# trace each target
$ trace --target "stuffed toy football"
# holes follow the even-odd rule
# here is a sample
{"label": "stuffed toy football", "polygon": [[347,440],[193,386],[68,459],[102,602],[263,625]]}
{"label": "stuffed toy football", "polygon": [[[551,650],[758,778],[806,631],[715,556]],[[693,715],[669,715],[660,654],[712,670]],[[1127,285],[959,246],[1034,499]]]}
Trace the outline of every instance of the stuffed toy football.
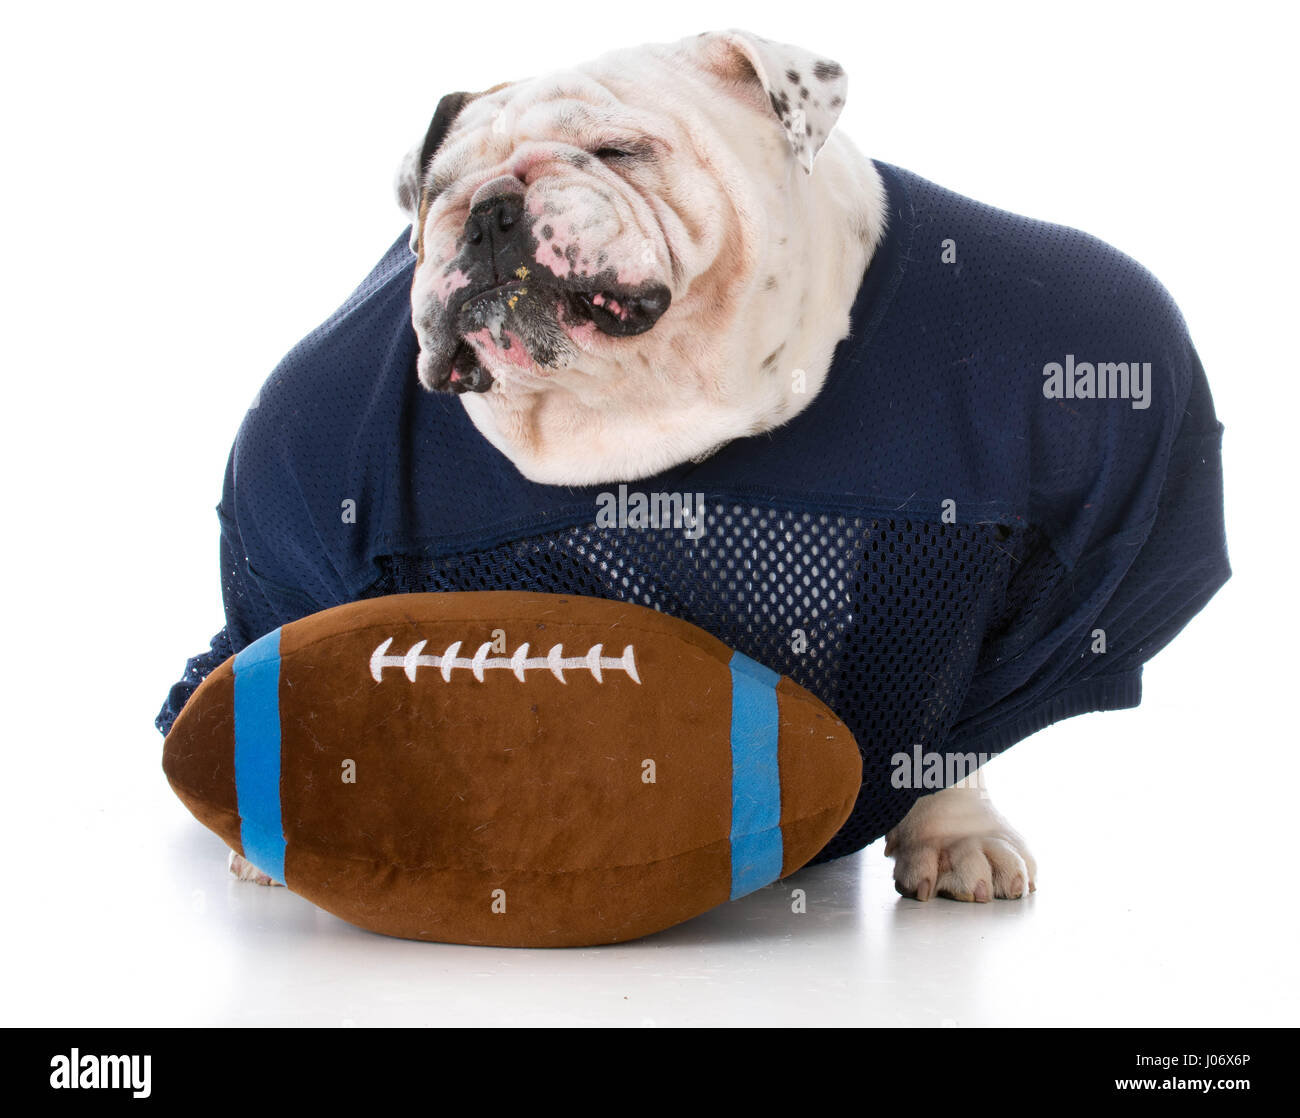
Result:
{"label": "stuffed toy football", "polygon": [[308,616],[263,636],[213,671],[188,701],[165,739],[163,768],[172,787],[194,816],[260,869],[318,906],[366,929],[413,939],[511,946],[572,946],[624,941],[663,929],[788,875],[816,855],[847,819],[862,784],[860,753],[847,727],[813,695],[686,622],[634,605],[592,598],[517,592],[403,594],[352,603]]}

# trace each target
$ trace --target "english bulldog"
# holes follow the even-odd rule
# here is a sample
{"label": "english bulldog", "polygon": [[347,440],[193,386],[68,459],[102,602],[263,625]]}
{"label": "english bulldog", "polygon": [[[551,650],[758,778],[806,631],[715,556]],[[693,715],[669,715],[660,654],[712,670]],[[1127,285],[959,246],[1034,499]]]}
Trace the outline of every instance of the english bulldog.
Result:
{"label": "english bulldog", "polygon": [[[442,98],[426,136],[400,164],[396,193],[410,220],[417,263],[411,296],[422,384],[459,393],[477,428],[531,479],[556,485],[638,479],[783,423],[814,396],[849,323],[849,310],[883,225],[883,188],[873,166],[834,125],[845,102],[846,76],[837,62],[735,30],[616,52],[573,70]],[[779,362],[810,377],[802,397],[762,372]]]}
{"label": "english bulldog", "polygon": [[[411,291],[412,320],[420,345],[418,376],[427,389],[457,393],[477,429],[530,479],[549,484],[600,484],[643,478],[784,423],[815,398],[850,319],[850,307],[885,226],[885,190],[874,165],[835,124],[845,104],[847,80],[843,67],[822,54],[734,30],[614,52],[573,69],[442,97],[426,133],[401,162],[395,185],[417,259]],[[923,797],[886,839],[899,893],[924,901],[938,895],[972,902],[1021,897],[1035,889],[1036,864],[1023,838],[995,811],[978,778]],[[804,371],[803,391],[792,391],[790,377],[765,375],[778,365]]]}
{"label": "english bulldog", "polygon": [[[850,321],[850,308],[885,227],[886,191],[876,168],[835,125],[845,103],[847,80],[842,65],[818,53],[733,30],[613,52],[574,69],[442,97],[426,133],[399,164],[397,198],[411,223],[410,246],[416,257],[411,293],[412,322],[419,342],[418,377],[426,389],[457,394],[478,431],[529,479],[552,485],[592,485],[644,478],[785,423],[815,399]],[[1036,864],[1023,838],[993,809],[978,775],[921,798],[886,838],[898,892],[923,902],[935,896],[978,902],[1025,896],[1035,888]],[[231,869],[243,879],[271,881],[236,853]],[[802,370],[799,391],[773,368]]]}

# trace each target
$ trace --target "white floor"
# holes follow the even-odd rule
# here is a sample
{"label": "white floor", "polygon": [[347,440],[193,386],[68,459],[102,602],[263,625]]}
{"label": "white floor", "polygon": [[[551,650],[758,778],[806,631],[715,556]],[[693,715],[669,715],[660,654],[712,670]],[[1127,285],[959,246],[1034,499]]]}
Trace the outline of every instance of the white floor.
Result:
{"label": "white floor", "polygon": [[[899,899],[879,844],[857,856],[809,871],[653,938],[613,948],[547,951],[486,949],[396,941],[353,929],[286,891],[237,883],[225,873],[222,846],[173,800],[157,766],[157,742],[89,756],[28,856],[27,875],[9,877],[4,1024],[604,1025],[829,1024],[972,1026],[1000,1024],[1209,1025],[1296,1023],[1295,886],[1285,878],[1285,782],[1261,781],[1248,764],[1209,765],[1233,723],[1225,704],[1190,706],[1192,681],[1157,667],[1149,670],[1149,703],[1138,711],[1080,718],[1040,734],[989,766],[994,799],[1031,839],[1042,866],[1039,892],[1027,901],[972,905]],[[18,762],[43,769],[46,783],[60,778],[48,755]],[[792,887],[807,891],[808,913],[791,913]]]}

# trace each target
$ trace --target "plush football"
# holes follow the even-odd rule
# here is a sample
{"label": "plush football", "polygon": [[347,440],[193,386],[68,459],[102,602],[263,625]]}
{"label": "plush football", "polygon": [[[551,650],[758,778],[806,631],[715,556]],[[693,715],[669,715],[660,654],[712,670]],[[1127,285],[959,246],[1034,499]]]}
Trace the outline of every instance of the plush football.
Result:
{"label": "plush football", "polygon": [[558,946],[618,942],[666,928],[793,872],[821,850],[847,818],[861,785],[861,761],[850,731],[816,697],[687,623],[639,606],[598,599],[515,592],[402,594],[352,603],[305,617],[255,641],[210,674],[186,704],[165,740],[163,768],[173,789],[196,817],[259,868],[318,906],[368,930],[417,939],[487,945]]}

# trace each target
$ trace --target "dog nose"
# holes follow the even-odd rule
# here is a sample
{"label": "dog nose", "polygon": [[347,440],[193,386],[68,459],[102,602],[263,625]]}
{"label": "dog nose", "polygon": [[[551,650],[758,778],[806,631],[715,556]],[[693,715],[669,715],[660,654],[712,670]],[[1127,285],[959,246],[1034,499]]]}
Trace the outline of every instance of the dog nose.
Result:
{"label": "dog nose", "polygon": [[524,208],[521,183],[520,190],[506,190],[494,193],[478,192],[463,230],[469,259],[465,263],[490,263],[495,282],[502,282],[527,258],[529,247],[528,225]]}
{"label": "dog nose", "polygon": [[481,244],[486,236],[496,233],[509,234],[523,218],[523,207],[521,198],[511,195],[505,195],[487,199],[472,210],[465,227],[466,240],[475,245]]}

